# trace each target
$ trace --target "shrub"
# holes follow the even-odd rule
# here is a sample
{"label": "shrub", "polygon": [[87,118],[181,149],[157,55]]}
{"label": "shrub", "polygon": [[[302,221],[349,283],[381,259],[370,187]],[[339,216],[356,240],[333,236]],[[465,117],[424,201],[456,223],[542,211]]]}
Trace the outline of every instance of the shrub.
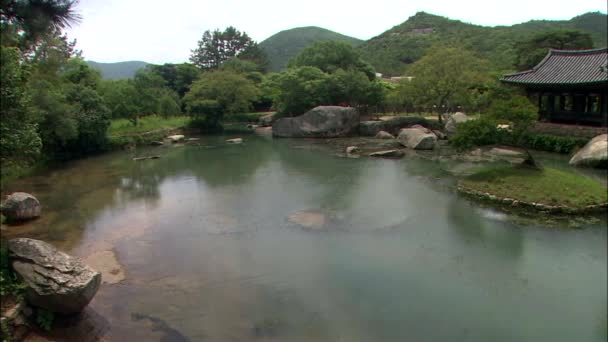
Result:
{"label": "shrub", "polygon": [[458,129],[456,133],[453,137],[450,137],[450,142],[457,150],[466,150],[474,147],[479,146],[503,143],[509,143],[512,139],[511,133],[505,130],[498,129],[496,121],[486,118],[481,119],[467,121],[458,125]]}
{"label": "shrub", "polygon": [[527,133],[523,135],[522,142],[524,146],[534,149],[544,151],[568,154],[573,152],[576,149],[584,146],[588,141],[587,139],[572,137],[564,137],[542,134]]}

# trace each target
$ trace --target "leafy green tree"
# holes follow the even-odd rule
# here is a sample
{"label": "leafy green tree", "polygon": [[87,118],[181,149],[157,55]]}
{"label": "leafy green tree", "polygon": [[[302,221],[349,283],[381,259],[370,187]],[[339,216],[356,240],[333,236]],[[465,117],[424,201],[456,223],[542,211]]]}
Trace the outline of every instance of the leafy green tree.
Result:
{"label": "leafy green tree", "polygon": [[353,69],[348,70],[338,69],[331,77],[333,100],[333,104],[343,104],[363,110],[379,105],[383,101],[385,94],[385,88],[380,82],[375,80],[371,81],[364,72]]}
{"label": "leafy green tree", "polygon": [[200,75],[200,70],[192,64],[187,63],[177,64],[171,64],[167,63],[162,65],[150,65],[146,67],[152,72],[155,73],[163,78],[166,86],[178,94],[181,99],[189,89],[191,85]]}
{"label": "leafy green tree", "polygon": [[171,92],[166,92],[159,100],[159,112],[162,116],[166,118],[170,116],[173,116],[181,114],[181,107],[179,103],[179,99],[173,96],[171,96]]}
{"label": "leafy green tree", "polygon": [[292,68],[297,67],[308,66],[315,67],[327,73],[333,73],[339,70],[356,70],[362,72],[372,81],[375,77],[375,72],[372,66],[361,59],[360,54],[350,45],[346,43],[337,41],[322,41],[313,44],[303,50],[293,59],[289,62],[288,67]]}
{"label": "leafy green tree", "polygon": [[26,65],[21,64],[19,60],[20,52],[17,48],[12,48],[0,46],[0,127],[0,162],[6,171],[12,165],[25,165],[37,158],[41,149],[41,140],[38,134],[36,121],[29,109],[29,97],[27,93],[27,81],[28,73]]}
{"label": "leafy green tree", "polygon": [[203,121],[208,127],[221,128],[221,122],[224,116],[249,111],[259,94],[259,90],[255,87],[254,83],[243,75],[228,71],[215,71],[202,74],[200,79],[193,84],[189,92],[185,95],[183,100],[186,106],[188,113],[200,121]]}
{"label": "leafy green tree", "polygon": [[274,105],[280,115],[289,116],[297,116],[316,106],[331,103],[331,91],[330,76],[316,67],[305,66],[292,68],[280,73],[278,77],[274,80],[276,89],[274,93]]}
{"label": "leafy green tree", "polygon": [[111,118],[126,118],[134,121],[136,117],[141,111],[137,99],[138,94],[133,80],[129,79],[122,79],[120,80],[102,80],[99,87],[99,93],[103,98],[111,114]]}
{"label": "leafy green tree", "polygon": [[[488,80],[487,73],[487,63],[468,51],[453,47],[434,47],[420,60],[411,65],[409,70],[413,78],[410,82],[406,80],[402,82],[403,91],[411,96],[416,106],[429,109],[434,108],[439,111],[449,110],[451,108],[455,108],[471,96],[475,96]],[[438,115],[441,123],[442,116]]]}
{"label": "leafy green tree", "polygon": [[593,48],[593,41],[590,34],[582,31],[569,29],[562,29],[543,32],[539,33],[527,40],[523,41],[516,45],[516,65],[519,70],[531,69],[541,61],[546,55],[549,49],[572,50],[590,49]]}
{"label": "leafy green tree", "polygon": [[192,50],[190,61],[196,66],[204,70],[213,70],[217,69],[226,61],[242,53],[256,43],[244,32],[242,32],[231,26],[222,31],[217,29],[212,32],[208,30],[205,31],[196,49]]}

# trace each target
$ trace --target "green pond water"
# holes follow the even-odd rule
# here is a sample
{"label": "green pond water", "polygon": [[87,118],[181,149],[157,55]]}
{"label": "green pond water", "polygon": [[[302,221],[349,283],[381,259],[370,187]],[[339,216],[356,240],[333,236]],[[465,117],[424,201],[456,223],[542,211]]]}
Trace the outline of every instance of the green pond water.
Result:
{"label": "green pond water", "polygon": [[[575,229],[514,219],[510,215],[471,203],[451,191],[456,180],[434,162],[409,157],[399,160],[338,158],[332,148],[302,140],[277,140],[251,135],[240,145],[224,145],[224,137],[202,137],[199,146],[171,146],[113,153],[71,163],[16,182],[7,189],[34,193],[43,204],[43,217],[31,223],[7,227],[2,235],[31,237],[47,240],[65,251],[84,258],[106,251],[113,252],[123,271],[110,267],[112,275],[124,272],[123,281],[103,284],[86,312],[96,320],[63,329],[63,338],[83,341],[97,334],[113,341],[603,341],[607,339],[607,232],[605,219],[595,219]],[[290,215],[304,210],[325,220],[324,227],[307,229],[287,220]],[[132,162],[133,155],[159,155],[160,159]]]}

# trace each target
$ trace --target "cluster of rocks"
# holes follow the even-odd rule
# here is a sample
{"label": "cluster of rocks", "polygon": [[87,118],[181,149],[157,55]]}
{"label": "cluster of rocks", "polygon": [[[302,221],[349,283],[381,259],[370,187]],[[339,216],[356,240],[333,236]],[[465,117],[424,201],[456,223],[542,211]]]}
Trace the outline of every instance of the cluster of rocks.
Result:
{"label": "cluster of rocks", "polygon": [[[1,319],[3,334],[8,335],[13,340],[20,340],[29,329],[33,309],[43,309],[53,313],[67,315],[79,313],[85,308],[95,295],[101,283],[101,274],[78,259],[58,250],[53,246],[43,241],[26,238],[15,238],[7,242],[9,265],[25,286],[24,295],[25,302],[16,299],[14,304],[5,309],[4,305]],[[15,222],[35,219],[41,215],[41,204],[32,194],[17,192],[7,196],[1,208],[8,222]]]}
{"label": "cluster of rocks", "polygon": [[319,106],[297,117],[280,118],[272,124],[272,133],[274,137],[295,138],[330,138],[351,136],[358,134],[359,124],[360,119],[358,111],[354,108],[335,106]]}

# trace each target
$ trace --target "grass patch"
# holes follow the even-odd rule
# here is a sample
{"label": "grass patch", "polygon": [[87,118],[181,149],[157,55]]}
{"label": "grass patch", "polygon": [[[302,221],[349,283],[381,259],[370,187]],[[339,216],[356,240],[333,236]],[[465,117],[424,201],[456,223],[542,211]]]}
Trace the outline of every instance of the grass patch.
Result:
{"label": "grass patch", "polygon": [[138,120],[138,125],[134,126],[128,119],[113,119],[107,133],[110,136],[117,136],[141,134],[144,133],[157,130],[164,130],[180,128],[186,126],[190,120],[190,117],[186,116],[176,116],[165,118],[156,115],[144,116]]}
{"label": "grass patch", "polygon": [[486,192],[501,198],[510,198],[529,203],[533,202],[556,206],[566,206],[576,208],[608,202],[607,188],[598,182],[583,176],[576,174],[551,168],[546,168],[539,170],[521,166],[516,167],[506,166],[496,166],[486,168],[475,174],[467,177],[461,181],[460,185],[468,189]]}

